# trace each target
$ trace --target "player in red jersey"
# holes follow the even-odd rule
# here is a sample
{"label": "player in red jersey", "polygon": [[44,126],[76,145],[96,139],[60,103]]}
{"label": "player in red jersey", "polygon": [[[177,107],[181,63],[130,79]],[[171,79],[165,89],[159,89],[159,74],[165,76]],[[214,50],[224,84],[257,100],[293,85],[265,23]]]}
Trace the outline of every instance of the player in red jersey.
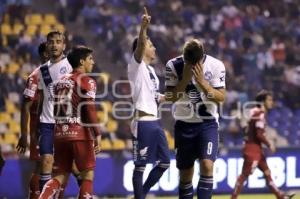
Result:
{"label": "player in red jersey", "polygon": [[267,146],[271,151],[271,152],[275,152],[276,150],[275,146],[266,138],[266,134],[265,130],[266,124],[266,118],[265,114],[273,107],[273,98],[271,93],[265,90],[262,90],[257,94],[256,99],[257,103],[259,103],[256,107],[250,110],[250,120],[246,129],[245,146],[244,144],[243,153],[244,161],[241,175],[238,178],[231,199],[236,199],[241,191],[245,181],[253,172],[257,167],[262,171],[267,182],[268,186],[272,192],[276,195],[277,199],[288,199],[292,198],[295,194],[286,194],[278,189],[272,179],[269,167],[268,167],[262,146],[263,144]]}
{"label": "player in red jersey", "polygon": [[[35,161],[35,167],[30,179],[29,184],[29,199],[34,199],[38,198],[40,193],[39,188],[39,184],[40,160],[38,144],[38,129],[40,110],[42,101],[41,96],[42,98],[42,92],[37,92],[38,76],[39,66],[30,74],[27,80],[26,87],[23,94],[23,99],[21,111],[21,135],[17,146],[17,150],[21,153],[25,153],[28,144],[27,141],[28,130],[30,133],[30,147],[29,145],[30,153],[30,160]],[[39,46],[38,49],[39,54],[41,63],[44,63],[49,60],[49,58],[46,47],[46,42],[42,42]],[[27,125],[29,121],[29,130]]]}
{"label": "player in red jersey", "polygon": [[54,147],[55,148],[54,155],[54,167],[57,168],[53,178],[45,185],[39,199],[47,199],[53,197],[59,188],[69,176],[72,167],[72,163],[74,160],[80,172],[81,172],[82,182],[80,189],[79,198],[85,199],[92,198],[93,186],[93,180],[95,164],[95,152],[99,151],[97,140],[100,139],[100,129],[94,125],[97,123],[96,114],[96,108],[94,103],[96,90],[96,82],[84,73],[91,72],[94,62],[92,55],[92,50],[83,46],[78,46],[73,48],[67,57],[69,62],[72,66],[74,71],[56,82],[54,88],[55,98],[54,110],[55,118]]}

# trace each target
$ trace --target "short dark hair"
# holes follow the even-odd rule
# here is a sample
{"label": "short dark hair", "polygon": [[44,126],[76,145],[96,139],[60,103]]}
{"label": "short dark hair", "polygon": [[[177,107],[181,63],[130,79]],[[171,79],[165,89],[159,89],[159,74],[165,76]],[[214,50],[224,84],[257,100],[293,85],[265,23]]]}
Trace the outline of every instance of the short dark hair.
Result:
{"label": "short dark hair", "polygon": [[42,57],[44,52],[46,52],[47,48],[47,45],[45,41],[41,43],[40,44],[38,47],[38,53],[40,57]]}
{"label": "short dark hair", "polygon": [[73,69],[78,68],[80,65],[80,60],[83,59],[83,60],[87,58],[93,51],[93,50],[85,46],[79,45],[74,47],[68,52],[67,58]]}
{"label": "short dark hair", "polygon": [[262,90],[258,92],[255,98],[255,101],[261,103],[263,103],[267,98],[267,96],[272,96],[272,93],[270,91],[264,90]]}
{"label": "short dark hair", "polygon": [[183,53],[183,57],[185,62],[190,64],[194,65],[198,62],[203,59],[204,55],[204,49],[203,45],[199,40],[195,39],[192,39],[188,41],[184,44]]}
{"label": "short dark hair", "polygon": [[54,36],[54,35],[58,35],[63,37],[63,42],[65,42],[65,37],[64,33],[61,32],[57,30],[53,30],[55,31],[50,31],[47,35],[46,37],[47,39],[48,40]]}
{"label": "short dark hair", "polygon": [[134,52],[136,50],[138,41],[138,37],[137,37],[133,40],[132,47],[132,52]]}

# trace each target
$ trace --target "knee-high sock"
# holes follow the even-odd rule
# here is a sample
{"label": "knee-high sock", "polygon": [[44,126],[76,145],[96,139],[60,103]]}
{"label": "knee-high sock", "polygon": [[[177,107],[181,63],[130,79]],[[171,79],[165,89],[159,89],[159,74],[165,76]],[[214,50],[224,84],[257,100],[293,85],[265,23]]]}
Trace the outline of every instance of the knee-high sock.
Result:
{"label": "knee-high sock", "polygon": [[169,164],[167,163],[160,163],[152,169],[148,176],[146,181],[145,182],[143,186],[143,192],[145,196],[148,193],[152,186],[154,186],[159,180],[165,171],[169,168]]}
{"label": "knee-high sock", "polygon": [[143,175],[145,168],[145,166],[135,166],[132,179],[134,192],[134,198],[137,199],[144,199],[143,188]]}
{"label": "knee-high sock", "polygon": [[265,175],[265,178],[267,182],[269,188],[272,192],[272,193],[276,195],[277,199],[279,199],[283,198],[284,193],[280,191],[274,183],[272,179],[271,175]]}
{"label": "knee-high sock", "polygon": [[82,182],[80,188],[79,199],[92,199],[93,197],[93,181],[89,180],[82,180]]}
{"label": "knee-high sock", "polygon": [[30,179],[29,186],[29,199],[38,199],[39,195],[40,195],[39,182],[39,178],[40,178],[38,174],[33,173]]}
{"label": "knee-high sock", "polygon": [[213,181],[213,177],[211,176],[207,176],[201,175],[198,184],[197,191],[197,195],[198,199],[211,199],[212,195]]}
{"label": "knee-high sock", "polygon": [[249,176],[247,176],[243,174],[241,174],[238,178],[236,182],[234,190],[232,194],[231,199],[236,199],[240,193],[242,189],[244,182],[247,178]]}
{"label": "knee-high sock", "polygon": [[42,173],[40,174],[39,185],[40,191],[42,191],[44,186],[51,178],[51,173]]}
{"label": "knee-high sock", "polygon": [[179,185],[179,199],[193,199],[193,195],[194,195],[192,182],[180,182]]}

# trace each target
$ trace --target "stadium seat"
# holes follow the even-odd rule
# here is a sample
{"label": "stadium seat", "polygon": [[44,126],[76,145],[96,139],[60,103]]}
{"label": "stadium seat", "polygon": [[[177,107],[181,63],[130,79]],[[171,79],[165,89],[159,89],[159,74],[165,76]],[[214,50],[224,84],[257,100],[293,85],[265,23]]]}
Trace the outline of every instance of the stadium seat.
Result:
{"label": "stadium seat", "polygon": [[1,26],[1,33],[4,35],[10,35],[14,32],[13,31],[10,25],[5,23],[4,22]]}
{"label": "stadium seat", "polygon": [[8,100],[5,100],[5,105],[7,113],[12,113],[16,112],[16,108],[14,103]]}
{"label": "stadium seat", "polygon": [[13,75],[17,73],[16,72],[20,69],[20,65],[17,63],[12,61],[7,67],[8,67],[7,70],[8,73]]}
{"label": "stadium seat", "polygon": [[41,29],[41,33],[42,35],[46,35],[53,29],[48,25],[42,25],[40,31]]}
{"label": "stadium seat", "polygon": [[118,122],[114,120],[110,119],[107,123],[106,125],[106,129],[109,133],[113,133],[117,130],[118,126]]}
{"label": "stadium seat", "polygon": [[21,132],[20,125],[19,123],[13,120],[12,119],[9,123],[9,133],[13,133],[18,134]]}
{"label": "stadium seat", "polygon": [[38,25],[28,25],[25,33],[30,36],[36,35],[35,34],[36,32],[38,27],[36,26]]}
{"label": "stadium seat", "polygon": [[25,29],[24,28],[23,24],[19,23],[15,23],[17,24],[14,24],[12,30],[13,30],[12,33],[16,35],[18,35],[21,31],[21,30]]}
{"label": "stadium seat", "polygon": [[9,113],[5,112],[0,112],[0,123],[8,123],[11,119],[11,115]]}
{"label": "stadium seat", "polygon": [[103,72],[99,74],[99,80],[100,78],[102,82],[106,85],[108,84],[110,77],[109,73],[108,73]]}
{"label": "stadium seat", "polygon": [[100,103],[102,107],[104,112],[106,112],[111,113],[112,111],[112,102],[108,101],[103,101]]}
{"label": "stadium seat", "polygon": [[102,139],[104,140],[101,140],[101,150],[111,150],[112,149],[112,145],[110,140],[106,139]]}
{"label": "stadium seat", "polygon": [[63,33],[64,31],[65,33],[65,29],[64,25],[60,24],[56,24],[54,27],[54,29],[59,31]]}
{"label": "stadium seat", "polygon": [[55,15],[51,14],[45,14],[44,17],[44,22],[43,23],[47,25],[55,25],[57,22]]}
{"label": "stadium seat", "polygon": [[115,150],[120,150],[125,149],[126,146],[124,141],[119,139],[114,139],[112,145],[113,143],[112,149]]}
{"label": "stadium seat", "polygon": [[4,136],[4,142],[8,144],[16,144],[18,141],[17,137],[18,139],[18,136],[16,134],[12,133],[6,133]]}
{"label": "stadium seat", "polygon": [[107,123],[108,119],[108,115],[107,111],[106,113],[103,111],[97,111],[97,117],[99,122],[102,123]]}
{"label": "stadium seat", "polygon": [[42,15],[38,13],[34,14],[26,15],[25,18],[25,23],[28,25],[41,25],[43,22]]}

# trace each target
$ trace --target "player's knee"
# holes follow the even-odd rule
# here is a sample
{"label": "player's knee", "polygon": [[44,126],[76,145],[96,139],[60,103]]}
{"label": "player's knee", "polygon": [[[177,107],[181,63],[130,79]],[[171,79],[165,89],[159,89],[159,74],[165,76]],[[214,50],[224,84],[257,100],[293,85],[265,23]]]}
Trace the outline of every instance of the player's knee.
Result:
{"label": "player's knee", "polygon": [[43,168],[47,167],[52,166],[52,165],[54,161],[53,156],[51,155],[44,155],[42,158],[42,162],[41,163]]}
{"label": "player's knee", "polygon": [[94,177],[94,170],[87,170],[83,171],[80,173],[82,180],[89,180],[93,181]]}
{"label": "player's knee", "polygon": [[201,160],[200,165],[201,163],[200,169],[201,167],[201,175],[212,176],[213,174],[213,166],[214,164],[212,160]]}
{"label": "player's knee", "polygon": [[185,184],[191,182],[193,177],[194,172],[194,168],[192,166],[192,168],[181,170],[180,171],[180,182]]}

